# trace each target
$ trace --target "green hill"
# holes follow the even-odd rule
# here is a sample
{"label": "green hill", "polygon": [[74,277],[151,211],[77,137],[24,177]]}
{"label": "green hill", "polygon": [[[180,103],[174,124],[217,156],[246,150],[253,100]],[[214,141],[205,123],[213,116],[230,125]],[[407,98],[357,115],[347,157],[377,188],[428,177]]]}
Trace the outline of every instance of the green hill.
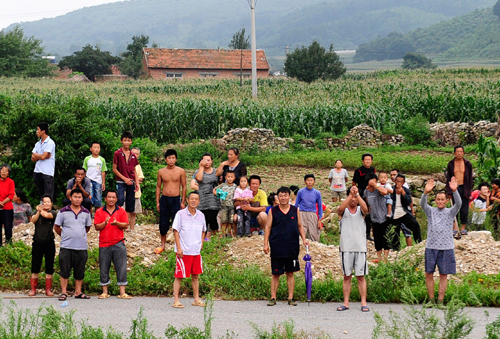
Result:
{"label": "green hill", "polygon": [[360,45],[354,58],[355,62],[374,60],[398,59],[408,52],[416,52],[423,53],[438,60],[451,59],[484,59],[500,57],[500,18],[494,15],[491,8],[476,10],[471,13],[436,24],[424,29],[417,29],[406,34],[392,33],[384,38],[379,38],[367,43]]}
{"label": "green hill", "polygon": [[[20,24],[26,35],[32,35],[44,41],[46,52],[62,56],[68,55],[86,45],[99,43],[102,49],[117,54],[124,51],[132,36],[140,34],[148,35],[151,41],[165,48],[226,48],[233,34],[244,25],[249,32],[250,24],[250,10],[247,2],[243,0],[186,0],[182,1],[168,0],[132,0],[80,9],[59,17]],[[420,27],[426,27],[484,6],[492,6],[495,0],[341,0],[275,0],[271,1],[258,1],[256,9],[258,47],[266,50],[268,56],[284,56],[287,44],[292,49],[304,45],[308,45],[315,39],[324,45],[334,44],[336,49],[350,49],[379,36],[384,36],[393,31],[404,33]]]}

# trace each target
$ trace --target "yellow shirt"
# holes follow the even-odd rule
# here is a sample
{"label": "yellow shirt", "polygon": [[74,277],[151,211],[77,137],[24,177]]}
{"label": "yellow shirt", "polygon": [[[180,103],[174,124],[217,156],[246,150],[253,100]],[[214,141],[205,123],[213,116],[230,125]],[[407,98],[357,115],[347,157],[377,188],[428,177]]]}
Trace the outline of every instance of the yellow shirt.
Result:
{"label": "yellow shirt", "polygon": [[[135,169],[137,173],[137,180],[142,179],[144,180],[145,178],[142,169],[140,165],[137,165],[135,168]],[[136,193],[135,191],[135,198],[137,199],[141,197],[142,193],[139,184],[139,189]]]}
{"label": "yellow shirt", "polygon": [[260,202],[260,206],[268,206],[267,196],[265,192],[264,191],[259,189],[257,193],[254,197],[253,201],[256,202]]}

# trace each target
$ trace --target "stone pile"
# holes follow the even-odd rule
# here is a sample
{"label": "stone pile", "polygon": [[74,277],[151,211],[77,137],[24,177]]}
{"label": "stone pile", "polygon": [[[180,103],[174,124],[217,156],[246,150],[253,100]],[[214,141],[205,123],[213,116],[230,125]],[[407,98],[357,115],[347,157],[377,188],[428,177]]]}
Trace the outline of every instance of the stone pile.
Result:
{"label": "stone pile", "polygon": [[398,145],[404,142],[404,137],[401,135],[393,136],[383,135],[379,132],[364,123],[355,127],[348,132],[347,136],[343,138],[343,141],[346,146],[350,146],[350,148],[366,147],[371,148],[379,147],[381,145],[385,142],[391,145]]}
{"label": "stone pile", "polygon": [[221,139],[229,146],[236,146],[243,150],[247,151],[252,149],[282,151],[286,151],[289,147],[288,143],[293,141],[293,139],[287,139],[276,137],[274,133],[271,129],[259,128],[238,128],[228,131],[227,134]]}
{"label": "stone pile", "polygon": [[499,124],[486,121],[481,121],[474,123],[447,122],[445,123],[434,123],[429,126],[432,133],[432,140],[443,146],[449,145],[472,144],[477,142],[481,134],[482,134],[486,137],[494,136],[498,125]]}

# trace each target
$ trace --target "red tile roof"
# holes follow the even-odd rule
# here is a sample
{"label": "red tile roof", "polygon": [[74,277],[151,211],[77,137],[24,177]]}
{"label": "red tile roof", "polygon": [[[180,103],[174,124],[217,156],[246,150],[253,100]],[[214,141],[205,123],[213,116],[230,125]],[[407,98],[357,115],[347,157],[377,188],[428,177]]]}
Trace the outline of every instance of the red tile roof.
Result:
{"label": "red tile roof", "polygon": [[[206,49],[174,49],[152,48],[144,48],[144,52],[146,57],[146,63],[149,68],[182,69],[221,69],[240,70],[241,54],[243,55],[243,69],[251,69],[251,50],[230,50],[216,49],[212,50]],[[264,50],[257,50],[257,70],[269,70],[270,68]]]}

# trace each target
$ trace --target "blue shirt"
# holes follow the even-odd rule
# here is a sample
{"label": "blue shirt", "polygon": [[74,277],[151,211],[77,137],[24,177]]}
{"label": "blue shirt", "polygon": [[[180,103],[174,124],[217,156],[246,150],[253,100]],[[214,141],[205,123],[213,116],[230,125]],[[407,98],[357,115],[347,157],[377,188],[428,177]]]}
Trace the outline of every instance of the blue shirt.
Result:
{"label": "blue shirt", "polygon": [[55,164],[55,156],[56,158],[55,149],[55,144],[53,140],[48,136],[47,137],[44,142],[41,138],[35,145],[32,151],[32,153],[40,154],[44,154],[46,152],[50,153],[50,157],[48,159],[36,161],[35,166],[34,173],[41,173],[50,176],[54,176]]}
{"label": "blue shirt", "polygon": [[92,222],[90,212],[82,206],[80,211],[77,215],[71,208],[71,204],[62,208],[58,213],[54,224],[61,227],[61,238],[60,247],[63,248],[75,250],[88,250],[86,227],[91,227]]}
{"label": "blue shirt", "polygon": [[323,215],[322,202],[321,193],[317,190],[313,188],[309,189],[306,187],[299,190],[297,194],[295,205],[301,211],[308,212],[312,212],[316,213],[318,210],[319,218],[321,219]]}

